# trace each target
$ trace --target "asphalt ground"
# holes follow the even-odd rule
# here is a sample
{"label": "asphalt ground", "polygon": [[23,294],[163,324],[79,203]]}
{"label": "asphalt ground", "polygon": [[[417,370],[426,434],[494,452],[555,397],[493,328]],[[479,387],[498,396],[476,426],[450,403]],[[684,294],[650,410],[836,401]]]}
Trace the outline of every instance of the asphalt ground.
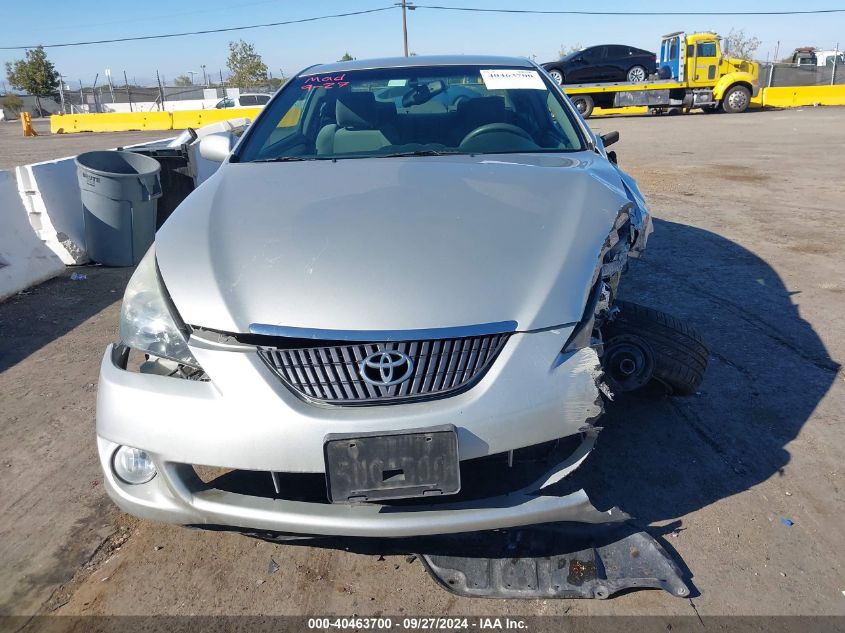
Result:
{"label": "asphalt ground", "polygon": [[[608,405],[597,447],[577,474],[599,509],[620,505],[659,539],[687,573],[694,595],[684,600],[656,590],[631,591],[608,600],[485,600],[457,597],[436,585],[409,552],[378,554],[378,543],[276,545],[229,533],[204,532],[133,519],[119,512],[104,495],[92,431],[98,370],[104,347],[116,339],[120,296],[130,271],[84,266],[85,280],[73,281],[68,274],[0,303],[0,614],[125,615],[253,614],[650,615],[669,616],[845,614],[843,467],[845,460],[845,379],[840,365],[845,353],[845,274],[842,270],[845,154],[845,109],[807,109],[743,114],[592,119],[600,133],[618,129],[622,140],[615,146],[621,166],[637,178],[656,219],[647,254],[623,280],[623,297],[672,313],[700,329],[712,352],[702,389],[691,397],[620,397]],[[79,150],[73,137],[35,138],[58,157]],[[15,164],[32,160],[7,144],[4,136],[1,160]],[[133,135],[98,135],[78,140],[114,145]]]}
{"label": "asphalt ground", "polygon": [[110,149],[172,137],[180,132],[171,130],[148,132],[92,133],[68,134],[50,134],[49,119],[36,119],[33,124],[38,136],[24,138],[20,121],[0,121],[0,170],[12,169],[17,166],[72,156],[88,151]]}

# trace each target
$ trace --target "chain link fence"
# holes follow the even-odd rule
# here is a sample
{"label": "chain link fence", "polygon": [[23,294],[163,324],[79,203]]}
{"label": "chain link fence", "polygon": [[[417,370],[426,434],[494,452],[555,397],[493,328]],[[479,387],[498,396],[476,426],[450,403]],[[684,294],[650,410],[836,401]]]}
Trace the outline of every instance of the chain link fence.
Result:
{"label": "chain link fence", "polygon": [[231,88],[222,85],[208,88],[201,86],[164,86],[160,87],[116,86],[105,86],[94,88],[82,88],[78,90],[63,90],[63,94],[58,96],[58,112],[49,107],[50,113],[69,113],[122,112],[143,112],[190,109],[206,109],[215,108],[224,98],[231,98],[246,93],[273,94],[275,88],[270,85],[263,85],[247,88]]}
{"label": "chain link fence", "polygon": [[821,66],[803,65],[799,66],[795,64],[785,63],[760,63],[759,83],[763,87],[819,86],[830,85],[845,85],[845,65],[841,64]]}

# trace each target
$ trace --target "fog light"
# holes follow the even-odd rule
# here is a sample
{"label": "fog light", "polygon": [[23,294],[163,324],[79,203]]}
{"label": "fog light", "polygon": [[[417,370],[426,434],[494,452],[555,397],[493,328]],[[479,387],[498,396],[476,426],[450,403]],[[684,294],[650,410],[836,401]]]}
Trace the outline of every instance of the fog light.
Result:
{"label": "fog light", "polygon": [[151,480],[156,474],[156,468],[150,456],[144,451],[134,448],[125,446],[121,446],[115,453],[113,459],[113,469],[118,478],[129,484],[142,484]]}

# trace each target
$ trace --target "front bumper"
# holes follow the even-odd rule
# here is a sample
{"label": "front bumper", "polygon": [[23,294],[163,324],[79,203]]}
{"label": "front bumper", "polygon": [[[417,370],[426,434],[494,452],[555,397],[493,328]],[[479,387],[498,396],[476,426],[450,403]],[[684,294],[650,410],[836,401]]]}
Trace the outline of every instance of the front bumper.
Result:
{"label": "front bumper", "polygon": [[564,521],[600,524],[627,520],[628,516],[615,508],[605,512],[595,510],[583,490],[564,496],[547,496],[527,489],[478,501],[407,506],[387,506],[375,504],[329,504],[265,498],[223,491],[205,485],[196,476],[192,468],[183,465],[157,461],[158,474],[147,484],[130,486],[116,478],[111,469],[111,458],[118,445],[98,437],[98,447],[108,494],[121,509],[136,516],[175,524],[220,526],[308,535],[367,537],[404,537],[469,532]]}
{"label": "front bumper", "polygon": [[[559,352],[572,328],[530,334],[514,334],[493,367],[478,384],[463,394],[435,401],[376,407],[319,407],[301,401],[281,384],[254,352],[196,347],[191,348],[213,381],[198,382],[125,370],[109,347],[102,361],[97,406],[98,449],[109,495],[123,510],[141,517],[178,524],[209,525],[314,535],[397,537],[465,532],[561,521],[603,523],[627,518],[617,510],[601,512],[593,508],[583,490],[564,496],[545,495],[539,490],[574,469],[588,453],[595,437],[589,422],[601,413],[596,378],[598,358],[590,348],[562,356]],[[460,460],[496,454],[587,431],[582,447],[547,480],[512,493],[474,501],[440,502],[424,505],[333,504],[254,496],[221,490],[200,481],[191,465],[258,471],[323,473],[323,440],[328,433],[374,432],[436,426],[451,423],[457,427]],[[145,450],[155,462],[159,473],[147,484],[127,485],[115,477],[111,465],[114,452],[121,444]]]}

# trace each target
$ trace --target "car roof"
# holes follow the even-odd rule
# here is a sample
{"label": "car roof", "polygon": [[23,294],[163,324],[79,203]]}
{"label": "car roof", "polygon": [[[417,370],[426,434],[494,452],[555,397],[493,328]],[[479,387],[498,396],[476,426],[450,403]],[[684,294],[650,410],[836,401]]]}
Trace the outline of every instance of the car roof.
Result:
{"label": "car roof", "polygon": [[525,58],[501,56],[471,55],[432,55],[430,56],[419,56],[397,57],[357,60],[316,65],[308,68],[301,72],[300,75],[308,75],[339,72],[345,71],[428,66],[453,66],[458,65],[495,67],[500,66],[534,68],[533,64]]}

